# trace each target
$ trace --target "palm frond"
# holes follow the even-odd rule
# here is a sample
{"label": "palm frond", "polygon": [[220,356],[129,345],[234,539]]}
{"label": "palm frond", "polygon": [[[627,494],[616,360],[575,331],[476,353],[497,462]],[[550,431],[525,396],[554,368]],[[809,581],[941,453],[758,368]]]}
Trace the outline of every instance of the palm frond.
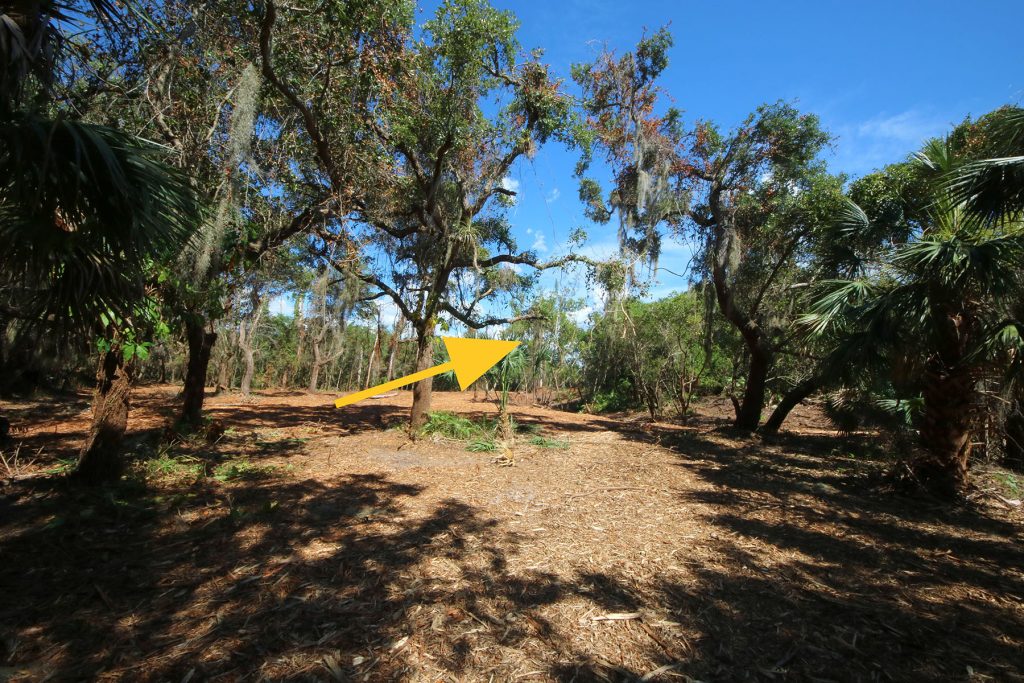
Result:
{"label": "palm frond", "polygon": [[66,120],[53,121],[26,114],[0,124],[0,201],[0,240],[5,247],[0,254],[0,270],[7,280],[23,284],[22,305],[36,316],[69,317],[88,325],[100,311],[111,309],[125,315],[140,296],[147,264],[179,248],[202,221],[202,209],[187,177],[162,162],[160,147],[107,127]]}
{"label": "palm frond", "polygon": [[1024,233],[1019,228],[1007,233],[995,234],[968,230],[949,239],[924,239],[907,245],[892,259],[896,265],[929,278],[937,285],[970,294],[980,294],[986,296],[1000,296],[1009,293],[1019,287],[1018,276],[1020,269],[1024,264]]}
{"label": "palm frond", "polygon": [[1024,155],[982,160],[965,164],[951,181],[949,185],[951,196],[957,201],[962,203],[973,213],[993,221],[1001,221],[1024,211]]}
{"label": "palm frond", "polygon": [[967,163],[948,179],[948,188],[954,201],[963,203],[969,211],[991,221],[1003,221],[1024,211],[1024,109],[1010,109],[1003,112],[990,131],[992,158]]}

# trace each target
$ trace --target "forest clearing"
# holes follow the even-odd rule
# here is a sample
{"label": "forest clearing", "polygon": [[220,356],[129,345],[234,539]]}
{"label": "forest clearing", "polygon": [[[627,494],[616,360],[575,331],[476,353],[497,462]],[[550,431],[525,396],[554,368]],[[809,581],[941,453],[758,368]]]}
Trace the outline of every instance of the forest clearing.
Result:
{"label": "forest clearing", "polygon": [[[411,441],[398,426],[411,403],[410,391],[335,411],[329,394],[276,390],[244,399],[228,394],[207,399],[219,437],[183,441],[158,457],[139,458],[122,487],[100,495],[46,480],[4,487],[1,623],[23,625],[3,636],[18,665],[3,668],[9,680],[34,680],[44,670],[63,680],[493,680],[1020,680],[1024,629],[1024,515],[997,470],[977,475],[985,492],[970,509],[951,510],[935,501],[908,501],[878,487],[887,463],[861,454],[869,435],[838,442],[815,408],[800,408],[790,433],[752,443],[726,428],[729,406],[711,402],[684,424],[652,423],[643,415],[592,416],[513,402],[520,433],[511,467],[495,460],[502,453],[469,451],[467,442],[439,435]],[[89,423],[85,394],[77,402],[24,404],[23,462],[40,453],[25,473],[50,469],[74,451]],[[142,454],[165,426],[178,387],[140,388],[129,442]],[[473,418],[497,415],[495,405],[469,392],[436,394],[435,408]]]}
{"label": "forest clearing", "polygon": [[1024,681],[1024,67],[1020,0],[837,3],[640,0],[0,0],[0,681],[516,683]]}

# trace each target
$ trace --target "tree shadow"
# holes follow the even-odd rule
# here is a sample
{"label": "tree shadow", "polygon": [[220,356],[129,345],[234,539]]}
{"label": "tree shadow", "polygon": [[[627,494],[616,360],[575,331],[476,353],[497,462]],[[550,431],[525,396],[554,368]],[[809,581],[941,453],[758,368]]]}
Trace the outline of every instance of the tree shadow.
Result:
{"label": "tree shadow", "polygon": [[[326,676],[392,678],[406,667],[402,642],[425,605],[457,609],[460,599],[451,581],[428,574],[421,565],[425,558],[444,558],[460,568],[471,558],[500,569],[504,551],[483,538],[495,525],[458,500],[441,501],[429,514],[409,517],[407,503],[422,493],[420,487],[395,483],[382,476],[358,475],[327,482],[275,480],[228,487],[200,484],[171,492],[148,490],[136,481],[100,492],[79,490],[55,479],[12,485],[0,506],[3,528],[0,611],[6,664],[30,680],[54,676],[61,679],[93,678],[101,673],[128,680],[181,680],[190,673],[197,681],[213,677],[322,678]],[[471,609],[473,590],[460,600]]]}
{"label": "tree shadow", "polygon": [[[1019,524],[979,508],[951,506],[881,490],[868,472],[879,462],[830,459],[818,437],[778,437],[769,441],[727,442],[714,432],[661,433],[657,441],[677,454],[677,466],[695,474],[705,485],[679,495],[686,502],[696,504],[715,533],[693,544],[689,581],[658,578],[638,588],[624,574],[600,573],[579,577],[582,583],[601,587],[591,598],[608,610],[661,614],[667,627],[644,626],[657,632],[646,643],[649,659],[699,680],[984,680],[1024,680],[1024,535]],[[552,671],[559,680],[633,680],[645,673],[585,658]]]}

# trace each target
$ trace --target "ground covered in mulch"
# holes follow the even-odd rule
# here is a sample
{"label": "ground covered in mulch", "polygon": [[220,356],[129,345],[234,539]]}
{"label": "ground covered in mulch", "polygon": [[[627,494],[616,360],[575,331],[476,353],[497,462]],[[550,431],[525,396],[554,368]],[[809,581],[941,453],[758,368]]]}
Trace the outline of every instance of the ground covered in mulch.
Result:
{"label": "ground covered in mulch", "polygon": [[[839,681],[1024,680],[1024,517],[1012,494],[1024,479],[994,470],[979,473],[979,487],[971,502],[954,507],[886,490],[875,475],[887,466],[885,449],[875,437],[839,440],[809,408],[796,414],[792,432],[767,441],[730,432],[722,403],[706,402],[686,424],[660,424],[622,416],[592,416],[525,405],[513,406],[523,432],[511,448],[472,453],[464,442],[438,437],[410,441],[400,427],[411,400],[407,392],[335,411],[330,396],[288,391],[211,397],[211,441],[170,439],[165,430],[175,406],[176,387],[140,388],[132,418],[132,472],[122,485],[98,491],[72,487],[60,475],[88,427],[88,395],[3,406],[17,431],[3,450],[8,469],[0,494],[0,680],[232,681],[237,680],[435,681],[748,680]],[[468,394],[436,394],[434,409],[493,418],[495,407]]]}

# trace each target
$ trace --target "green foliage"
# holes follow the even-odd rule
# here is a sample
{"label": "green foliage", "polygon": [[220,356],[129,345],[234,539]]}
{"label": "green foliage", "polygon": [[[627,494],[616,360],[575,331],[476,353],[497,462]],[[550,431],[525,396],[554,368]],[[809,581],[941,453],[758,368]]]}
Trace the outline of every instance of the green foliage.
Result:
{"label": "green foliage", "polygon": [[654,416],[660,416],[666,406],[672,405],[677,413],[685,413],[693,394],[697,392],[720,392],[726,386],[731,370],[731,350],[738,343],[731,330],[719,321],[712,321],[710,330],[705,323],[706,302],[697,289],[650,303],[635,301],[624,302],[596,320],[584,351],[585,383],[589,390],[588,401],[591,410],[597,412],[644,407]]}
{"label": "green foliage", "polygon": [[467,450],[473,452],[494,452],[497,450],[497,446],[493,438],[487,439],[483,438],[479,438],[471,441],[467,447]]}
{"label": "green foliage", "polygon": [[273,476],[276,470],[275,466],[257,464],[244,457],[239,457],[220,464],[213,469],[212,476],[216,481],[227,482],[241,480],[247,481],[263,479]]}
{"label": "green foliage", "polygon": [[[1013,305],[1024,297],[1020,273],[1024,265],[1024,224],[990,219],[968,211],[948,189],[945,179],[961,165],[953,139],[931,141],[917,156],[916,163],[929,188],[930,201],[918,227],[902,241],[868,255],[874,264],[857,279],[824,281],[817,289],[817,296],[802,322],[816,337],[831,340],[830,364],[845,383],[865,371],[891,380],[898,400],[874,401],[881,408],[896,411],[903,421],[918,426],[922,443],[937,464],[939,492],[949,494],[965,487],[967,462],[971,450],[972,412],[981,402],[978,381],[1002,368],[1016,369],[1008,360],[1019,356],[1024,349]],[[871,224],[867,213],[851,207],[846,213],[846,232],[884,235]]]}
{"label": "green foliage", "polygon": [[145,473],[148,477],[159,478],[182,479],[186,478],[196,480],[206,475],[206,465],[201,459],[188,455],[172,455],[170,449],[166,449],[153,458],[145,461],[144,466]]}
{"label": "green foliage", "polygon": [[[450,412],[438,411],[429,414],[426,423],[419,432],[424,435],[440,437],[466,443],[466,449],[472,452],[492,452],[497,451],[500,421],[485,417],[474,421]],[[520,425],[510,418],[509,427],[512,433],[536,434],[537,428],[533,425]],[[556,448],[558,442],[547,440],[537,434],[530,443],[535,443],[539,439],[546,441],[544,447]]]}
{"label": "green foliage", "polygon": [[536,446],[541,448],[563,450],[569,448],[569,441],[553,439],[541,436],[536,436],[529,441],[530,445]]}
{"label": "green foliage", "polygon": [[420,431],[425,435],[436,435],[458,440],[467,440],[481,433],[482,429],[479,424],[456,414],[442,411],[429,413],[427,422]]}
{"label": "green foliage", "polygon": [[[582,138],[581,157],[575,173],[580,176],[579,195],[588,219],[604,224],[617,214],[620,252],[626,271],[622,285],[610,290],[616,295],[624,286],[637,283],[635,267],[639,262],[657,263],[662,231],[681,228],[689,205],[690,194],[686,176],[687,165],[682,155],[684,134],[679,111],[671,107],[663,114],[657,111],[662,91],[655,81],[668,65],[668,50],[673,46],[673,38],[665,26],[650,36],[644,36],[633,51],[619,56],[607,49],[591,63],[572,65],[572,75],[583,91],[582,106],[591,135]],[[591,164],[595,149],[602,151],[613,178],[607,197],[597,179],[583,176]]]}
{"label": "green foliage", "polygon": [[95,325],[101,313],[111,310],[125,317],[144,296],[149,264],[177,251],[201,221],[202,208],[186,176],[164,164],[160,147],[111,128],[70,120],[51,121],[35,115],[21,114],[0,122],[0,198],[0,239],[6,247],[0,252],[0,275],[15,288],[8,294],[11,304],[27,316],[85,330]]}

